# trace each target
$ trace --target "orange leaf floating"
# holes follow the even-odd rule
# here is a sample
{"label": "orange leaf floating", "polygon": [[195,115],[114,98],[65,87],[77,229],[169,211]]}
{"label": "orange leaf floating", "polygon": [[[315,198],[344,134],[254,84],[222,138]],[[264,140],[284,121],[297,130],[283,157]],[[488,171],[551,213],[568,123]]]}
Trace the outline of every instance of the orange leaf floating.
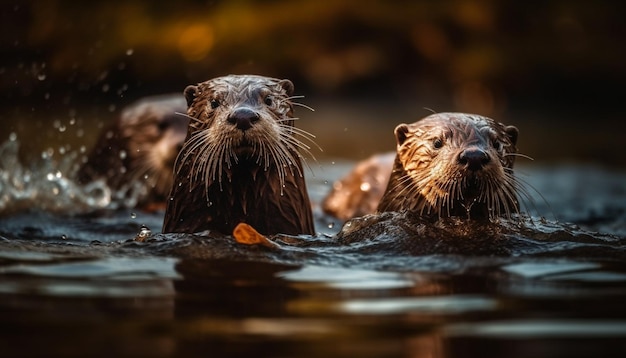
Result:
{"label": "orange leaf floating", "polygon": [[245,223],[240,223],[233,229],[233,236],[236,242],[241,244],[252,245],[261,245],[272,248],[276,248],[278,246],[272,242],[266,237],[257,232],[253,227]]}

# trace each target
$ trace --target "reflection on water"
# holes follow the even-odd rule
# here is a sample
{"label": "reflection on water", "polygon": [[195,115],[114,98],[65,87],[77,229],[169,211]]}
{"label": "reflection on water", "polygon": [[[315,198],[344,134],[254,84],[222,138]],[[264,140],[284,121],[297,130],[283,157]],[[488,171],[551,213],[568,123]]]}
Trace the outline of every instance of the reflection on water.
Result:
{"label": "reflection on water", "polygon": [[[144,225],[158,234],[163,213],[94,208],[79,216],[76,211],[50,210],[43,196],[35,196],[5,211],[0,223],[0,302],[3,355],[110,355],[168,356],[199,355],[234,356],[264,353],[273,356],[293,356],[540,357],[605,357],[626,355],[626,246],[624,208],[626,193],[623,174],[581,167],[548,168],[528,167],[520,169],[551,206],[538,199],[532,221],[502,222],[494,227],[474,227],[469,241],[446,234],[446,227],[422,228],[420,237],[411,231],[410,218],[390,216],[353,224],[365,227],[337,241],[336,236],[342,224],[317,212],[318,236],[311,238],[274,238],[281,250],[239,245],[227,237],[154,234],[142,243],[132,240]],[[318,204],[333,180],[347,170],[349,164],[322,163],[323,170],[308,181],[313,202]],[[586,211],[570,210],[571,205],[587,202],[578,187],[591,190]],[[11,182],[5,174],[0,192],[5,196]],[[576,223],[580,226],[541,219],[542,215]],[[553,177],[563,182],[555,186]]]}

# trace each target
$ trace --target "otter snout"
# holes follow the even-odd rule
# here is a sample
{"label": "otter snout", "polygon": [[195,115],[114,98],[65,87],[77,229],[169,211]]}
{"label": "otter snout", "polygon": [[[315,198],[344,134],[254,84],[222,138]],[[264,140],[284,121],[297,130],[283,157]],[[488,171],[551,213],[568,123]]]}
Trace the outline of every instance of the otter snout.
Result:
{"label": "otter snout", "polygon": [[243,131],[247,130],[251,128],[253,123],[257,122],[260,118],[258,113],[248,108],[240,108],[235,110],[231,113],[227,119],[228,122],[235,125],[237,129],[239,129]]}
{"label": "otter snout", "polygon": [[476,171],[482,169],[485,165],[489,163],[490,159],[489,155],[481,149],[477,148],[469,148],[462,151],[459,155],[457,160],[459,164],[466,167],[472,171]]}

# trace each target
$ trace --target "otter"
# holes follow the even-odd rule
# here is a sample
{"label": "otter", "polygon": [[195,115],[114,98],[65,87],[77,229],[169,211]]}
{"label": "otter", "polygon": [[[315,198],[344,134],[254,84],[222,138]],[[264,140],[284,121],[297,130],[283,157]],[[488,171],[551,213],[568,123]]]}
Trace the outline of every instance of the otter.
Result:
{"label": "otter", "polygon": [[330,192],[326,195],[321,204],[322,209],[325,213],[344,221],[352,218],[374,213],[375,212],[387,186],[392,169],[396,153],[394,152],[387,152],[380,154],[375,154],[365,160],[361,161],[345,176],[334,182]]}
{"label": "otter", "polygon": [[469,219],[489,219],[503,215],[509,217],[514,213],[519,213],[519,205],[517,193],[521,188],[513,173],[513,167],[517,151],[518,128],[512,126],[508,126],[483,116],[463,113],[437,113],[411,124],[399,124],[394,131],[397,143],[397,152],[388,184],[377,208],[377,212],[410,211],[419,214],[422,218],[465,217]]}
{"label": "otter", "polygon": [[212,231],[230,235],[239,223],[246,223],[264,235],[277,234],[314,234],[312,211],[303,174],[301,150],[309,154],[309,146],[296,137],[301,136],[312,142],[313,135],[294,126],[293,108],[296,103],[293,99],[294,85],[290,80],[251,75],[229,75],[186,87],[184,92],[188,107],[187,113],[190,120],[187,136],[175,164],[174,181],[167,203],[162,233],[180,232],[189,233]]}
{"label": "otter", "polygon": [[126,194],[138,194],[138,205],[163,204],[171,188],[173,181],[171,174],[175,159],[185,138],[189,119],[179,112],[186,112],[186,101],[181,94],[169,94],[146,97],[135,102],[124,108],[118,118],[101,132],[98,140],[77,171],[76,179],[81,185],[103,178],[112,190],[128,192],[138,189],[142,192]]}

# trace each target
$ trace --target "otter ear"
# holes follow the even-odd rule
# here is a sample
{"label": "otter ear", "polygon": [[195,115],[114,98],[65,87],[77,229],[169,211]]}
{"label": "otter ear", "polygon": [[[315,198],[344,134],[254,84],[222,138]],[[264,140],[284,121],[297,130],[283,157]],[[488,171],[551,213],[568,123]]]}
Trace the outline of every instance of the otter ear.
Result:
{"label": "otter ear", "polygon": [[405,141],[407,138],[410,131],[410,130],[407,124],[401,124],[396,127],[394,131],[397,142],[398,145],[402,145]]}
{"label": "otter ear", "polygon": [[279,81],[279,85],[285,90],[288,96],[291,96],[294,92],[294,86],[292,82],[291,81],[287,79],[284,79]]}
{"label": "otter ear", "polygon": [[513,145],[517,145],[516,144],[518,138],[519,130],[514,126],[506,126],[505,128],[505,132],[506,132],[510,140]]}
{"label": "otter ear", "polygon": [[184,93],[187,103],[187,105],[189,108],[192,104],[195,98],[197,93],[198,87],[194,85],[190,85],[185,88]]}

